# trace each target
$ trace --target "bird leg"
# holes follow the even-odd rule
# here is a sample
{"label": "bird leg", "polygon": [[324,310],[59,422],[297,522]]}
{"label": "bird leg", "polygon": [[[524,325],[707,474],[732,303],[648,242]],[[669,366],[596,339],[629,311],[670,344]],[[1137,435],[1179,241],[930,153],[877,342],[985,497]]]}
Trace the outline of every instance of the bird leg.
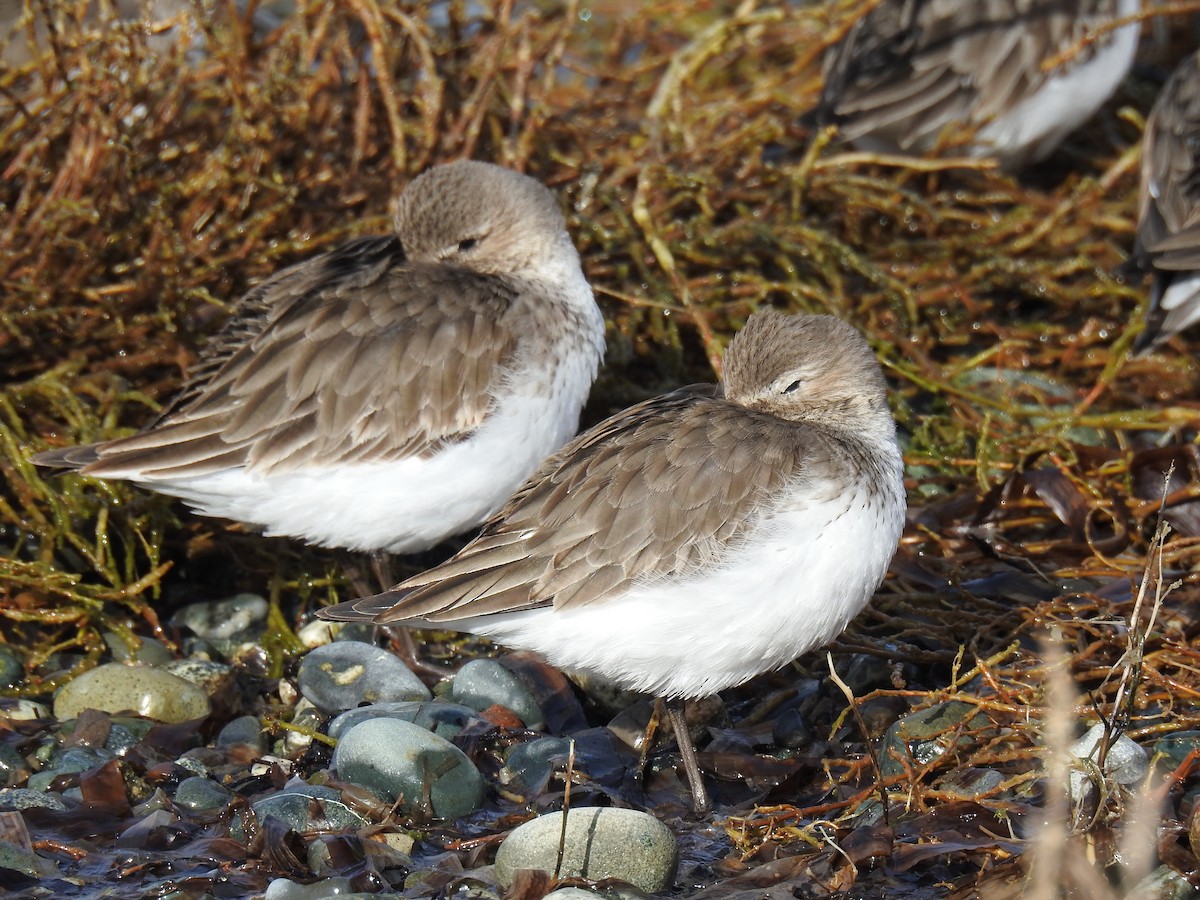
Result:
{"label": "bird leg", "polygon": [[711,810],[711,802],[704,787],[693,744],[684,714],[685,704],[682,699],[665,699],[665,705],[668,717],[675,734],[684,769],[688,779],[692,795],[693,812],[699,817],[706,816]]}

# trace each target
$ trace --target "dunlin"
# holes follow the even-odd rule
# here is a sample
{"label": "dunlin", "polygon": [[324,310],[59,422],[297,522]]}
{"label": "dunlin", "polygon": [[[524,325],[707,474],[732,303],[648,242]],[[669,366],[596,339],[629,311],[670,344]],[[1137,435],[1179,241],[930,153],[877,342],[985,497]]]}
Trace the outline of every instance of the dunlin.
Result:
{"label": "dunlin", "polygon": [[[955,0],[884,0],[855,24],[843,41],[831,49],[825,59],[826,81],[817,118],[839,123],[842,136],[869,151],[923,154],[934,146],[948,127],[969,130],[974,136],[964,150],[973,157],[995,156],[1011,170],[1048,156],[1068,134],[1093,115],[1118,86],[1132,64],[1140,27],[1135,23],[1107,32],[1090,44],[1082,40],[1090,31],[1137,12],[1140,0],[990,0],[984,3]],[[1055,57],[1079,44],[1079,51],[1055,68],[1043,68]]]}
{"label": "dunlin", "polygon": [[602,355],[604,325],[553,194],[534,179],[490,164],[467,160],[434,168],[415,179],[397,200],[394,236],[366,237],[282,271],[241,299],[233,317],[209,344],[191,380],[158,419],[136,436],[37,454],[34,463],[123,480],[181,498],[199,513],[239,520],[273,535],[291,535],[315,544],[359,550],[418,551],[483,522],[542,460],[572,436]]}
{"label": "dunlin", "polygon": [[894,554],[906,514],[901,461],[882,372],[867,342],[850,326],[834,318],[763,311],[753,315],[731,343],[725,361],[725,384],[688,386],[629,408],[577,437],[543,463],[473,541],[448,562],[378,595],[324,609],[324,618],[437,626],[484,635],[508,646],[536,651],[557,667],[587,672],[666,700],[698,813],[710,807],[682,716],[682,700],[707,696],[783,665],[836,636],[870,599]]}
{"label": "dunlin", "polygon": [[1200,52],[1182,62],[1162,89],[1147,120],[1143,140],[1138,229],[1131,261],[1135,268],[1153,275],[1146,326],[1134,343],[1135,354],[1149,352],[1200,319]]}

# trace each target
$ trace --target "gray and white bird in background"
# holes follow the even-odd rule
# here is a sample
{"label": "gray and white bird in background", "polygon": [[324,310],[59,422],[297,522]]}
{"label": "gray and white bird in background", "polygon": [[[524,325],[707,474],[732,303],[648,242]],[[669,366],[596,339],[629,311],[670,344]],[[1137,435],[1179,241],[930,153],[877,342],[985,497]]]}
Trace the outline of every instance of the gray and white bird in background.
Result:
{"label": "gray and white bird in background", "polygon": [[1134,269],[1152,274],[1152,283],[1145,327],[1133,343],[1135,355],[1152,351],[1183,330],[1200,320],[1200,51],[1184,60],[1165,84],[1148,117],[1143,138],[1139,214],[1135,243],[1130,262]]}
{"label": "gray and white bird in background", "polygon": [[[962,152],[975,157],[995,157],[1010,171],[1047,157],[1069,133],[1089,119],[1112,94],[1130,69],[1137,47],[1140,25],[1134,22],[1101,35],[1092,43],[1083,42],[1088,33],[1140,10],[1137,0],[885,0],[854,24],[845,39],[830,49],[825,57],[825,85],[816,118],[822,123],[838,123],[841,136],[867,151],[917,155],[929,151],[953,129],[970,136]],[[1077,45],[1081,48],[1060,65],[1046,70],[1046,64]]]}
{"label": "gray and white bird in background", "polygon": [[864,607],[885,576],[902,531],[906,509],[902,461],[881,367],[859,332],[837,318],[762,311],[752,316],[728,347],[724,385],[692,385],[635,405],[583,433],[542,464],[475,539],[450,560],[383,593],[321,610],[322,618],[447,628],[484,635],[506,646],[536,651],[553,665],[606,679],[624,688],[666,698],[698,812],[709,806],[682,714],[682,700],[705,697],[747,681],[835,638]]}
{"label": "gray and white bird in background", "polygon": [[229,322],[208,344],[191,379],[159,418],[135,436],[37,454],[34,463],[132,483],[182,499],[200,514],[224,517],[323,546],[402,553],[423,550],[485,521],[544,458],[572,437],[604,350],[604,324],[553,193],[534,179],[494,165],[464,160],[431,169],[414,180],[397,201],[394,235],[362,238],[285,270],[243,296]]}

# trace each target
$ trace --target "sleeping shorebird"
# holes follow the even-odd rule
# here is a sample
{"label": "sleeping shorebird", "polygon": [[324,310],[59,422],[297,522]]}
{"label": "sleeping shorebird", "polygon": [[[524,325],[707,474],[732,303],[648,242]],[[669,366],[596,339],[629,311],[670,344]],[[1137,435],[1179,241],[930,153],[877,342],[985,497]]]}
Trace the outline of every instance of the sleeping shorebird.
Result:
{"label": "sleeping shorebird", "polygon": [[712,695],[784,664],[837,636],[869,600],[886,573],[905,522],[903,468],[881,369],[863,336],[837,318],[763,311],[752,316],[727,349],[724,385],[693,385],[635,405],[580,435],[543,463],[472,542],[448,561],[381,594],[323,609],[323,618],[455,629],[487,636],[504,645],[536,651],[554,666],[586,672],[666,700],[698,814],[710,808],[682,713],[682,700]]}
{"label": "sleeping shorebird", "polygon": [[431,169],[414,180],[398,199],[392,236],[366,237],[282,271],[241,298],[233,317],[208,345],[190,381],[152,424],[133,436],[39,453],[34,463],[132,483],[182,499],[200,514],[223,517],[322,546],[401,553],[423,550],[483,522],[542,460],[572,436],[604,349],[604,325],[553,194],[530,177],[483,162],[463,161]]}

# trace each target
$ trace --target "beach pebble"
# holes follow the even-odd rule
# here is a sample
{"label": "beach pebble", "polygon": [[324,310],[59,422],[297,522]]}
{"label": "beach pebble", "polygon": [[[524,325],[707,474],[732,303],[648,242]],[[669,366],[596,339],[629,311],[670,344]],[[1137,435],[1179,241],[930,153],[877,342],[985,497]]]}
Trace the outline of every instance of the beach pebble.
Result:
{"label": "beach pebble", "polygon": [[450,698],[454,701],[481,711],[495,705],[503,706],[515,713],[528,728],[536,730],[543,725],[543,716],[532,694],[520,679],[501,664],[492,659],[476,659],[468,662],[457,672],[452,681]]}
{"label": "beach pebble", "polygon": [[911,765],[919,767],[931,763],[955,747],[968,748],[976,741],[967,732],[985,727],[990,720],[975,705],[962,701],[950,700],[905,716],[895,721],[886,731],[880,756],[880,767],[885,777],[902,773],[906,769],[905,759]]}
{"label": "beach pebble", "polygon": [[224,600],[195,603],[181,608],[171,619],[172,624],[185,627],[201,638],[216,642],[230,641],[247,635],[264,624],[270,607],[264,598],[255,594],[243,593]]}
{"label": "beach pebble", "polygon": [[[678,859],[678,851],[675,837],[668,828],[651,815],[634,810],[614,808],[573,808],[568,814],[561,876],[585,878],[594,881],[609,878],[621,879],[649,893],[667,890],[672,884]],[[562,823],[562,812],[540,816],[518,827],[505,839],[496,856],[495,871],[498,882],[507,888],[511,884],[518,869],[538,869],[553,873],[557,860]]]}
{"label": "beach pebble", "polygon": [[185,679],[153,667],[109,663],[86,672],[65,685],[57,693],[54,700],[54,715],[61,720],[74,718],[87,708],[113,713],[128,711],[166,723],[177,723],[207,717],[212,709],[205,692]]}
{"label": "beach pebble", "polygon": [[260,823],[270,816],[280,819],[295,831],[303,833],[321,830],[341,831],[359,828],[367,824],[366,820],[347,805],[337,790],[323,786],[297,783],[253,803],[252,807]]}
{"label": "beach pebble", "polygon": [[321,646],[309,652],[301,663],[297,678],[299,689],[317,708],[327,713],[340,712],[367,703],[412,700],[428,700],[432,696],[424,684],[393,654],[367,643],[348,641]]}
{"label": "beach pebble", "polygon": [[348,710],[334,718],[329,725],[327,732],[330,737],[337,739],[352,728],[362,722],[378,718],[391,718],[410,722],[448,740],[458,734],[468,722],[477,717],[476,710],[468,706],[435,700],[431,701],[397,701],[373,704]]}
{"label": "beach pebble", "polygon": [[355,898],[361,896],[378,896],[376,895],[364,895],[356,893],[349,878],[335,876],[307,884],[303,884],[280,878],[271,881],[264,895],[264,900],[322,900],[333,897],[346,898]]}
{"label": "beach pebble", "polygon": [[0,687],[10,687],[19,683],[25,677],[25,668],[19,652],[7,645],[0,644]]}
{"label": "beach pebble", "polygon": [[190,658],[179,660],[173,660],[161,666],[163,670],[190,682],[200,688],[211,698],[216,698],[228,692],[233,685],[232,667],[223,663],[199,658]]}
{"label": "beach pebble", "polygon": [[[1146,751],[1129,737],[1121,735],[1110,746],[1104,762],[1103,774],[1110,782],[1127,786],[1138,782],[1148,773],[1149,761]],[[1104,733],[1104,724],[1097,723],[1072,745],[1070,751],[1073,756],[1084,762],[1073,768],[1069,776],[1068,792],[1073,803],[1078,804],[1095,793],[1096,787],[1090,775],[1095,769],[1095,762]]]}
{"label": "beach pebble", "polygon": [[467,815],[478,808],[483,798],[482,778],[475,767],[462,751],[446,740],[410,722],[387,718],[376,718],[358,724],[343,735],[334,753],[332,765],[340,778],[369,788],[390,802],[402,797],[406,812],[420,811],[427,781],[432,815],[438,818],[451,819]]}
{"label": "beach pebble", "polygon": [[1178,731],[1161,737],[1154,743],[1152,755],[1156,756],[1161,755],[1160,765],[1169,769],[1174,769],[1183,763],[1189,754],[1194,750],[1200,749],[1200,731],[1190,730],[1188,731]]}
{"label": "beach pebble", "polygon": [[61,876],[56,862],[46,859],[31,851],[4,840],[0,840],[0,870],[10,870],[35,878],[56,878]]}
{"label": "beach pebble", "polygon": [[234,795],[226,788],[204,777],[192,776],[181,781],[176,789],[173,801],[176,806],[195,811],[200,811],[224,808],[232,799]]}
{"label": "beach pebble", "polygon": [[5,787],[24,780],[29,771],[29,765],[21,754],[12,746],[8,744],[0,744],[0,787]]}
{"label": "beach pebble", "polygon": [[261,752],[266,749],[266,739],[260,722],[257,717],[250,715],[245,715],[231,721],[223,727],[217,737],[216,745],[221,748],[239,745],[247,745]]}
{"label": "beach pebble", "polygon": [[564,738],[542,737],[517,746],[509,754],[505,763],[498,776],[499,782],[515,795],[526,798],[545,791],[549,781],[555,771],[565,771],[570,749],[570,742]]}
{"label": "beach pebble", "polygon": [[16,699],[5,699],[0,702],[0,716],[16,721],[26,721],[51,718],[51,712],[48,706],[39,702],[23,698]]}
{"label": "beach pebble", "polygon": [[114,632],[104,632],[103,637],[115,662],[134,662],[149,665],[160,665],[174,660],[174,656],[168,648],[162,642],[152,638],[141,638],[140,646],[136,648],[131,648],[124,638]]}
{"label": "beach pebble", "polygon": [[14,788],[10,789],[0,789],[0,810],[21,810],[31,808],[47,808],[53,810],[62,811],[67,809],[67,805],[59,794],[26,788]]}

